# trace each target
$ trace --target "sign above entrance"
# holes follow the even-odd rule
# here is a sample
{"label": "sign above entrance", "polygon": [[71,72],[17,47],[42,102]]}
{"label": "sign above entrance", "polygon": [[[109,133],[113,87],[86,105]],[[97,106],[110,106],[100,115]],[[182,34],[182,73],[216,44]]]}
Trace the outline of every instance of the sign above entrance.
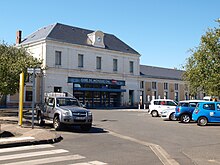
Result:
{"label": "sign above entrance", "polygon": [[114,85],[125,86],[125,81],[121,80],[107,79],[100,79],[86,78],[70,77],[68,77],[68,83],[74,83],[89,84],[101,84],[110,85]]}

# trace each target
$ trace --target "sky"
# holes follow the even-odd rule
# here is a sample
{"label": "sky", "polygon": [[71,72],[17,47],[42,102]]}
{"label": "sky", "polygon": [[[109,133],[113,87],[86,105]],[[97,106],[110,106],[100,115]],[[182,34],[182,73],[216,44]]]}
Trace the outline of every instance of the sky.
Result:
{"label": "sky", "polygon": [[182,69],[186,59],[191,55],[189,50],[199,46],[201,36],[210,28],[218,27],[218,24],[214,21],[220,18],[220,0],[77,0],[4,0],[0,2],[0,42],[4,42],[10,45],[15,44],[16,31],[22,30],[22,39],[41,28],[55,23],[59,23],[92,30],[100,30],[106,33],[113,34],[141,54],[140,64],[145,65],[167,68],[173,68]]}

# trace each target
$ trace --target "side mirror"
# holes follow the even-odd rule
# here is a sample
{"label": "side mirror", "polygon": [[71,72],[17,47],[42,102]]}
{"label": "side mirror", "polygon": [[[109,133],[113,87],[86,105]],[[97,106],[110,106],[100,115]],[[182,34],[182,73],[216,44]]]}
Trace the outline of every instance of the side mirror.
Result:
{"label": "side mirror", "polygon": [[53,105],[53,103],[48,103],[48,105],[52,107]]}
{"label": "side mirror", "polygon": [[80,103],[81,105],[81,107],[86,108],[86,106],[84,104]]}

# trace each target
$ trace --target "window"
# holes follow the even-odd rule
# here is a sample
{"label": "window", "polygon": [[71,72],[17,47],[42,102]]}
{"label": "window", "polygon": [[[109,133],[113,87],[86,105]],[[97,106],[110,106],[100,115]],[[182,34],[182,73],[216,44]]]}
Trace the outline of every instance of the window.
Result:
{"label": "window", "polygon": [[54,87],[54,92],[62,92],[62,87]]}
{"label": "window", "polygon": [[220,104],[219,103],[215,104],[217,105],[217,110],[220,110]]}
{"label": "window", "polygon": [[101,69],[101,57],[96,57],[96,69]]}
{"label": "window", "polygon": [[167,99],[168,97],[168,92],[166,90],[164,93],[164,98]]}
{"label": "window", "polygon": [[141,81],[140,84],[140,88],[143,89],[144,87],[144,81]]}
{"label": "window", "polygon": [[61,51],[55,51],[55,65],[61,65]]}
{"label": "window", "polygon": [[82,63],[84,63],[83,58],[83,54],[78,54],[78,67],[83,67],[84,64]]}
{"label": "window", "polygon": [[164,83],[164,90],[168,90],[168,83]]}
{"label": "window", "polygon": [[157,89],[157,83],[156,82],[152,82],[152,89]]}
{"label": "window", "polygon": [[130,73],[134,73],[134,62],[132,61],[129,62]]}
{"label": "window", "polygon": [[179,98],[178,97],[179,93],[178,95],[178,92],[175,92],[175,101],[178,101]]}
{"label": "window", "polygon": [[209,110],[215,110],[215,104],[213,103],[206,103],[208,104],[204,104],[203,107],[204,109]]}
{"label": "window", "polygon": [[197,103],[193,102],[192,102],[188,104],[190,105],[188,106],[192,107],[196,107]]}
{"label": "window", "polygon": [[178,85],[179,84],[175,83],[175,90],[178,90]]}
{"label": "window", "polygon": [[32,101],[32,91],[26,91],[26,93],[25,98],[26,96],[25,100],[28,101]]}
{"label": "window", "polygon": [[117,59],[113,59],[113,71],[117,71],[118,69],[117,70],[118,64],[116,63],[118,63]]}
{"label": "window", "polygon": [[166,105],[172,106],[176,106],[176,104],[175,103],[171,101],[167,101]]}

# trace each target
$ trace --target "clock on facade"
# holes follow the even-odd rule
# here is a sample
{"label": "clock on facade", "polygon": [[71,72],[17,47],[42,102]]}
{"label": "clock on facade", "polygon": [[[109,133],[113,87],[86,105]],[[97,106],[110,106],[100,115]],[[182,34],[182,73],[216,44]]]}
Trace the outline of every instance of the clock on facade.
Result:
{"label": "clock on facade", "polygon": [[99,42],[101,42],[101,37],[99,35],[97,38],[98,43]]}

